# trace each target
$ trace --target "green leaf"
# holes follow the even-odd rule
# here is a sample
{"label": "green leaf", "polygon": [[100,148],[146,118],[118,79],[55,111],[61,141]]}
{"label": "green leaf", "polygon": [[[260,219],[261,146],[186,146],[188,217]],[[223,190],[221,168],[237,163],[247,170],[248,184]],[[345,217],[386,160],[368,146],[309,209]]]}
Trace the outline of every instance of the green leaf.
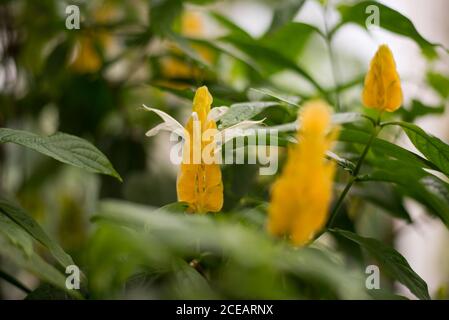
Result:
{"label": "green leaf", "polygon": [[402,117],[404,121],[409,122],[414,122],[417,118],[428,115],[435,114],[440,114],[444,113],[445,109],[445,105],[444,104],[439,106],[428,106],[417,100],[413,100],[410,109],[401,108],[400,111],[403,115]]}
{"label": "green leaf", "polygon": [[[364,285],[363,275],[357,271],[348,269],[345,265],[336,261],[343,261],[322,250],[309,248],[293,249],[288,245],[271,240],[266,233],[262,233],[252,225],[237,223],[226,215],[190,215],[164,212],[160,209],[148,207],[120,201],[111,200],[100,203],[98,214],[94,217],[94,221],[101,223],[108,223],[123,227],[129,227],[138,233],[143,232],[156,244],[161,247],[155,252],[173,253],[177,256],[196,257],[205,255],[213,259],[223,259],[230,262],[220,265],[224,272],[230,263],[232,267],[232,272],[226,272],[227,276],[232,277],[229,281],[222,281],[221,274],[210,274],[209,285],[213,286],[218,281],[221,285],[231,287],[229,292],[235,291],[235,286],[231,286],[232,279],[244,287],[254,270],[269,268],[269,273],[275,275],[283,274],[297,278],[303,283],[326,288],[328,292],[332,292],[338,297],[350,299],[355,297],[362,298],[366,296]],[[259,295],[269,298],[276,295],[270,285],[271,291]],[[277,281],[274,285],[276,290],[285,290],[285,285]],[[241,271],[236,274],[235,268]],[[238,295],[234,293],[233,297]]]}
{"label": "green leaf", "polygon": [[277,106],[280,104],[277,102],[256,101],[254,102],[248,102],[238,103],[231,105],[229,110],[220,118],[220,128],[225,128],[233,125],[242,121],[247,120],[252,118],[261,112],[265,109],[273,106]]}
{"label": "green leaf", "polygon": [[[383,155],[400,160],[404,162],[421,168],[425,168],[434,169],[438,170],[436,166],[431,162],[416,154],[412,152],[380,138],[373,139],[373,141],[371,149],[377,154]],[[349,142],[359,144],[366,145],[370,138],[370,134],[362,130],[343,128],[340,132],[338,140],[344,142]]]}
{"label": "green leaf", "polygon": [[358,178],[359,181],[380,181],[393,183],[397,185],[399,189],[406,195],[414,199],[425,206],[432,213],[440,218],[447,227],[449,227],[449,186],[445,182],[422,169],[400,161],[387,159],[378,159],[374,170],[367,175]]}
{"label": "green leaf", "polygon": [[121,177],[115,170],[105,155],[90,143],[85,140],[75,136],[63,133],[59,133],[49,136],[41,136],[25,131],[6,128],[0,128],[0,143],[14,143],[34,150],[64,163],[72,165],[92,172],[104,174],[112,176],[122,181]]}
{"label": "green leaf", "polygon": [[[282,54],[295,61],[306,46],[308,41],[312,35],[318,35],[323,36],[320,30],[314,26],[299,22],[291,22],[284,25],[274,32],[264,36],[260,41],[262,44],[274,50],[282,50]],[[284,45],[288,43],[288,46]]]}
{"label": "green leaf", "polygon": [[442,98],[447,99],[449,96],[449,78],[439,73],[433,72],[429,72],[427,75],[427,80],[430,85]]}
{"label": "green leaf", "polygon": [[413,124],[404,122],[392,122],[387,125],[397,125],[401,126],[406,133],[413,145],[444,174],[449,177],[449,145],[445,143],[438,138],[426,133],[426,132],[419,127]]}
{"label": "green leaf", "polygon": [[[278,30],[293,19],[297,15],[299,10],[302,8],[305,3],[305,0],[286,0],[282,1],[277,1],[270,26],[267,31],[267,34],[273,33],[273,32]],[[300,42],[298,38],[296,42]]]}
{"label": "green leaf", "polygon": [[152,31],[159,35],[164,35],[168,32],[172,30],[172,27],[175,20],[181,12],[183,4],[181,0],[159,0],[155,1],[149,1],[149,13],[150,27]]}
{"label": "green leaf", "polygon": [[366,28],[366,19],[370,16],[366,12],[366,8],[369,6],[374,6],[379,8],[380,20],[380,27],[391,32],[407,37],[414,41],[418,45],[419,45],[423,52],[430,57],[436,57],[436,52],[435,47],[439,46],[443,47],[439,44],[431,43],[418,32],[410,19],[395,10],[376,1],[361,1],[356,3],[353,5],[342,5],[337,8],[340,11],[342,20],[338,26],[332,31],[334,32],[341,26],[346,23],[354,23],[359,25],[364,28]]}
{"label": "green leaf", "polygon": [[211,15],[217,22],[227,29],[230,33],[236,37],[244,38],[248,39],[252,39],[251,35],[247,33],[247,32],[232,21],[223,15],[220,14],[216,12],[212,12]]}
{"label": "green leaf", "polygon": [[5,216],[1,210],[0,213],[0,234],[2,234],[7,238],[8,238],[11,243],[21,249],[25,254],[28,258],[33,252],[33,245],[31,237],[27,233],[23,233],[21,227],[18,225],[6,215]]}
{"label": "green leaf", "polygon": [[301,99],[299,97],[295,96],[278,93],[266,88],[250,88],[250,91],[252,91],[256,93],[268,96],[276,99],[280,101],[284,102],[293,106],[299,107],[299,103]]}
{"label": "green leaf", "polygon": [[367,201],[383,209],[387,212],[394,217],[410,222],[412,221],[410,216],[408,212],[405,208],[403,204],[403,197],[392,185],[380,182],[372,182],[368,184],[360,184],[353,188],[351,194],[358,196]]}
{"label": "green leaf", "polygon": [[12,202],[0,197],[0,215],[4,214],[12,221],[23,229],[35,239],[43,245],[48,248],[54,257],[64,268],[69,265],[73,265],[74,263],[72,259],[55,241],[50,238],[33,218],[20,207]]}
{"label": "green leaf", "polygon": [[430,298],[427,285],[423,279],[417,274],[412,269],[405,258],[398,252],[392,248],[375,239],[362,237],[354,233],[343,230],[332,230],[332,232],[340,235],[358,244],[372,255],[392,277],[404,285],[415,295],[420,299],[425,300],[429,300]]}
{"label": "green leaf", "polygon": [[[65,284],[66,280],[65,275],[43,260],[40,256],[33,252],[28,256],[21,250],[5,238],[0,233],[0,256],[15,264],[21,268],[23,268],[37,276],[40,279],[53,285],[58,288],[67,292],[68,294],[77,299],[82,299],[81,294],[76,290],[68,290]],[[25,232],[22,230],[18,230],[20,231]]]}

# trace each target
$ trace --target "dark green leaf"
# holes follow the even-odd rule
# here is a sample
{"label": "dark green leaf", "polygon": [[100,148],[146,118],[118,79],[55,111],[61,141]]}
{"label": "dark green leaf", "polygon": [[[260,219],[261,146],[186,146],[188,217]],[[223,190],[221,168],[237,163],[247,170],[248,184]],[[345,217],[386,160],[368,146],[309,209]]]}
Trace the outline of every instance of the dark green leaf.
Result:
{"label": "dark green leaf", "polygon": [[445,143],[438,138],[426,133],[426,132],[419,127],[413,124],[404,122],[392,122],[388,124],[394,125],[398,125],[402,127],[413,144],[416,148],[442,172],[448,176],[449,176],[449,145]]}
{"label": "dark green leaf", "polygon": [[430,42],[426,39],[418,32],[410,19],[409,19],[400,13],[376,1],[361,1],[356,3],[353,5],[342,5],[337,9],[341,12],[342,20],[339,26],[340,26],[346,23],[355,23],[365,28],[366,26],[366,20],[369,14],[365,13],[368,6],[375,6],[379,8],[380,18],[380,27],[387,30],[409,38],[416,42],[427,55],[434,58],[436,55],[435,47],[441,45]]}
{"label": "dark green leaf", "polygon": [[271,23],[269,28],[267,32],[268,34],[278,30],[280,28],[289,22],[293,20],[293,19],[297,14],[299,10],[304,6],[305,0],[285,0],[283,1],[277,1],[277,5],[274,11]]}
{"label": "dark green leaf", "polygon": [[[437,169],[437,167],[432,163],[418,155],[414,153],[396,145],[380,138],[373,139],[372,150],[379,154],[383,154],[389,157],[397,159],[409,164],[414,165],[418,167],[423,168]],[[360,130],[343,128],[340,133],[339,137],[339,141],[355,143],[364,145],[368,142],[370,138],[370,134],[364,131]]]}
{"label": "dark green leaf", "polygon": [[445,109],[445,105],[435,106],[428,106],[417,100],[413,100],[410,109],[401,108],[400,111],[403,115],[403,120],[407,122],[414,122],[414,120],[420,117],[428,115],[436,114],[440,114],[444,113]]}
{"label": "dark green leaf", "polygon": [[420,299],[429,300],[430,298],[427,285],[423,279],[417,274],[412,269],[405,258],[398,252],[392,248],[375,239],[362,237],[354,233],[343,230],[333,230],[333,232],[345,237],[348,239],[353,241],[365,249],[381,264],[385,271],[398,281],[403,284],[415,295]]}

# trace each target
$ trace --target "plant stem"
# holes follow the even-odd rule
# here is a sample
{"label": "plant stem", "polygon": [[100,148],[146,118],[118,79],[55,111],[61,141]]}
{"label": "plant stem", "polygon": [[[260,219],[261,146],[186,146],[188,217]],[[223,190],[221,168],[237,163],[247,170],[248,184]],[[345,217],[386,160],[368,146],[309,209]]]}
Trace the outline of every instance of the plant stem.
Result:
{"label": "plant stem", "polygon": [[332,212],[328,223],[326,228],[332,228],[334,224],[336,218],[346,196],[350,190],[355,181],[357,180],[359,172],[362,166],[364,160],[374,140],[382,129],[382,127],[380,124],[381,112],[380,112],[373,128],[373,131],[368,142],[365,147],[358,161],[354,170],[351,175],[351,178],[345,187],[343,191],[338,199],[336,204]]}
{"label": "plant stem", "polygon": [[341,108],[340,99],[340,90],[337,61],[332,45],[332,35],[329,31],[329,27],[327,21],[328,4],[327,3],[323,12],[325,37],[324,37],[328,50],[332,71],[332,75],[335,88],[334,90],[335,100],[335,107],[338,112]]}

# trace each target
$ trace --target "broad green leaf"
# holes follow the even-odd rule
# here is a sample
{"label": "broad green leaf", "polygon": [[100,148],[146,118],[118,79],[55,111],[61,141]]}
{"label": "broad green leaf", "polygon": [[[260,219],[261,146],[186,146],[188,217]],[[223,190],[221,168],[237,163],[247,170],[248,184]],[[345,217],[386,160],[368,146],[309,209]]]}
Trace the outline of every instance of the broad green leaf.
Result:
{"label": "broad green leaf", "polygon": [[372,182],[368,184],[358,184],[352,188],[351,194],[359,197],[383,209],[388,213],[394,217],[410,222],[412,221],[410,216],[408,212],[405,208],[403,204],[403,198],[401,194],[391,185],[385,183],[379,182]]}
{"label": "broad green leaf", "polygon": [[419,127],[413,124],[404,122],[392,122],[388,124],[401,126],[415,147],[429,160],[443,173],[449,177],[449,145],[445,143],[438,138],[426,133],[426,132]]}
{"label": "broad green leaf", "polygon": [[[374,152],[385,155],[389,157],[394,158],[413,165],[424,168],[434,169],[438,170],[434,164],[420,156],[414,153],[396,145],[383,139],[377,138],[373,142],[371,147]],[[339,137],[339,141],[359,144],[366,145],[370,138],[370,134],[362,130],[343,128],[340,132]]]}
{"label": "broad green leaf", "polygon": [[399,111],[403,114],[402,119],[407,122],[414,122],[414,120],[420,117],[428,115],[436,114],[440,114],[444,113],[445,109],[445,105],[444,104],[439,106],[428,106],[417,100],[413,100],[410,109],[401,108]]}
{"label": "broad green leaf", "polygon": [[85,140],[75,136],[63,133],[59,133],[49,136],[42,136],[25,131],[6,128],[0,128],[0,143],[14,143],[34,150],[64,163],[68,164],[93,172],[113,176],[121,181],[121,177],[115,170],[105,155],[89,142]]}
{"label": "broad green leaf", "polygon": [[[307,44],[312,35],[322,35],[320,30],[311,25],[299,22],[291,22],[281,27],[273,33],[266,35],[259,41],[266,46],[274,50],[282,50],[282,54],[295,61]],[[284,45],[288,43],[288,46]]]}
{"label": "broad green leaf", "polygon": [[445,182],[420,168],[397,160],[379,159],[375,165],[375,169],[367,175],[359,177],[359,181],[380,181],[394,183],[405,195],[414,199],[429,209],[431,213],[439,217],[445,225],[449,227],[449,203],[448,199],[449,187]]}
{"label": "broad green leaf", "polygon": [[362,237],[354,233],[343,230],[333,230],[332,232],[336,233],[358,244],[365,249],[379,262],[386,272],[390,274],[395,279],[407,287],[414,295],[423,300],[429,300],[430,298],[427,285],[423,279],[417,274],[412,269],[405,258],[398,252],[392,248],[375,239]]}
{"label": "broad green leaf", "polygon": [[299,103],[301,99],[300,97],[289,95],[287,95],[275,92],[269,89],[263,88],[250,88],[250,91],[252,91],[256,93],[268,96],[276,99],[280,101],[284,102],[293,106],[299,107]]}
{"label": "broad green leaf", "polygon": [[231,105],[229,110],[219,119],[220,123],[220,128],[224,128],[229,127],[244,120],[248,120],[252,118],[261,112],[265,109],[274,106],[278,106],[279,104],[278,102],[258,101],[253,102],[246,102],[238,103]]}
{"label": "broad green leaf", "polygon": [[341,14],[342,21],[333,32],[346,23],[354,23],[366,28],[366,19],[370,16],[366,12],[366,8],[369,6],[374,6],[379,8],[380,20],[380,27],[384,29],[403,36],[407,37],[416,42],[417,45],[422,49],[424,53],[430,57],[436,57],[436,52],[435,47],[440,46],[439,44],[431,43],[420,34],[416,29],[412,21],[402,14],[376,1],[361,1],[351,5],[342,5],[337,8]]}
{"label": "broad green leaf", "polygon": [[212,12],[211,15],[216,21],[224,27],[232,34],[237,37],[240,37],[246,39],[252,39],[251,35],[247,33],[247,32],[232,21],[228,18],[223,15],[216,12]]}
{"label": "broad green leaf", "polygon": [[75,264],[72,259],[55,241],[50,238],[33,218],[20,207],[14,203],[3,198],[0,198],[0,215],[3,214],[7,216],[12,221],[23,229],[35,239],[43,245],[48,248],[56,260],[64,267]]}
{"label": "broad green leaf", "polygon": [[[346,298],[365,297],[364,280],[362,273],[349,270],[342,263],[323,250],[305,248],[292,250],[291,246],[273,241],[265,234],[253,226],[236,223],[234,219],[230,219],[225,215],[189,215],[163,212],[162,210],[120,201],[102,201],[94,221],[104,223],[111,223],[122,227],[126,226],[140,232],[144,232],[167,253],[174,252],[177,256],[181,255],[189,257],[204,253],[210,256],[222,257],[231,262],[234,270],[228,275],[235,276],[234,268],[238,268],[242,272],[252,272],[261,268],[269,267],[274,274],[285,273],[299,278],[303,282],[324,287],[335,293],[337,297]],[[239,276],[240,281],[246,281],[244,276]],[[263,295],[270,296],[270,292]],[[210,284],[215,283],[211,279]]]}
{"label": "broad green leaf", "polygon": [[[306,2],[305,0],[284,0],[282,1],[277,1],[276,4],[270,26],[267,31],[267,35],[274,32],[277,31],[289,22],[293,20],[293,19],[298,13]],[[298,43],[301,40],[296,39]]]}
{"label": "broad green leaf", "polygon": [[253,58],[264,70],[268,76],[283,70],[290,70],[295,72],[306,80],[320,93],[325,93],[325,90],[321,86],[306,70],[291,59],[283,54],[282,52],[268,47],[260,42],[245,39],[241,39],[231,36],[226,36],[219,39],[235,46],[242,51]]}
{"label": "broad green leaf", "polygon": [[1,210],[0,213],[0,234],[2,234],[7,238],[8,238],[11,243],[21,249],[25,254],[28,258],[33,252],[33,245],[31,237],[26,233],[22,232],[22,228],[18,225],[6,215],[5,216]]}
{"label": "broad green leaf", "polygon": [[[354,122],[362,120],[363,118],[361,114],[352,112],[348,112],[346,113],[336,113],[332,114],[331,119],[331,123],[336,126],[349,123],[354,123]],[[294,132],[298,130],[300,124],[296,121],[294,122],[286,123],[281,125],[269,127],[266,128],[271,129],[275,129],[279,131],[280,132]]]}
{"label": "broad green leaf", "polygon": [[160,35],[164,35],[172,30],[173,24],[175,20],[180,14],[182,11],[182,7],[183,5],[181,0],[159,0],[155,1],[149,1],[149,17],[150,27],[156,34]]}
{"label": "broad green leaf", "polygon": [[449,77],[445,76],[442,74],[434,72],[429,72],[427,75],[427,80],[430,85],[442,98],[447,99],[449,96]]}
{"label": "broad green leaf", "polygon": [[172,289],[178,299],[212,299],[217,298],[217,296],[210,286],[207,280],[193,267],[188,264],[182,260],[177,260],[174,264],[174,276],[172,280]]}
{"label": "broad green leaf", "polygon": [[60,289],[65,291],[74,298],[82,299],[81,294],[76,290],[68,290],[65,284],[66,280],[65,275],[43,260],[40,256],[33,252],[28,256],[21,250],[0,234],[0,257],[3,257],[21,268],[23,268],[37,276],[40,279],[51,284]]}

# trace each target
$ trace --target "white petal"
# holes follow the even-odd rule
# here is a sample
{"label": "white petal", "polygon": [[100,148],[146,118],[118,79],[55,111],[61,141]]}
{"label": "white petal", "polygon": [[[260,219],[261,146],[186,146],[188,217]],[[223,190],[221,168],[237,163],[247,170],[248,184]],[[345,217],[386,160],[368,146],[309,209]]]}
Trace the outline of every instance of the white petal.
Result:
{"label": "white petal", "polygon": [[145,105],[143,105],[143,106],[146,110],[154,112],[159,116],[161,117],[164,122],[158,125],[150,130],[146,133],[146,136],[150,137],[155,135],[161,131],[166,131],[173,132],[177,133],[183,137],[183,133],[182,135],[180,134],[184,132],[184,127],[175,119],[168,114],[158,109],[152,108],[150,108]]}
{"label": "white petal", "polygon": [[207,119],[208,121],[212,120],[216,122],[217,121],[229,110],[229,107],[223,106],[219,107],[212,108],[208,114]]}

